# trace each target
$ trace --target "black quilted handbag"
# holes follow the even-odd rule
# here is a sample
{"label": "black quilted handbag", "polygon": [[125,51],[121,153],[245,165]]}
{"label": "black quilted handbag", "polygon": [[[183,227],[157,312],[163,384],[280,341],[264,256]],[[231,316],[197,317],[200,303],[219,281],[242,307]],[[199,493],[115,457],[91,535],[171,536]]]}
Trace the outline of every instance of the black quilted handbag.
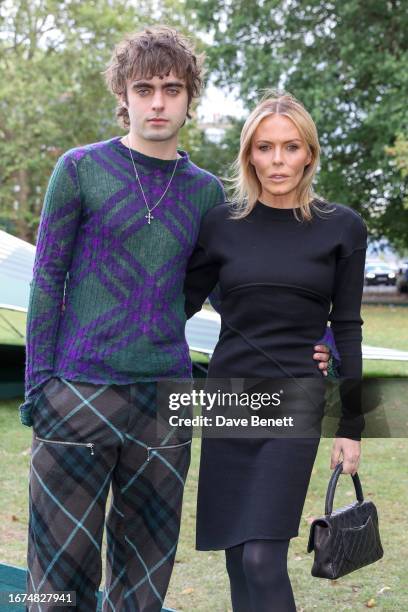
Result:
{"label": "black quilted handbag", "polygon": [[360,480],[357,473],[352,477],[357,499],[354,503],[332,512],[333,502],[337,482],[343,468],[343,463],[339,462],[333,472],[328,485],[325,503],[325,516],[314,520],[311,524],[307,552],[314,550],[314,561],[311,572],[312,576],[330,579],[336,579],[382,558],[383,552],[379,533],[377,509],[372,501],[364,499]]}

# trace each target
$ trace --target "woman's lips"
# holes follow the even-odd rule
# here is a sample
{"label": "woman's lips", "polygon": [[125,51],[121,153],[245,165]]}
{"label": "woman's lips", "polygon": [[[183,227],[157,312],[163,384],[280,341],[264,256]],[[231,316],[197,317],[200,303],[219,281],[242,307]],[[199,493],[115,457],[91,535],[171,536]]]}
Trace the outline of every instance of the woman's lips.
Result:
{"label": "woman's lips", "polygon": [[270,180],[278,182],[282,182],[288,178],[287,175],[281,175],[275,174],[277,175],[272,175],[268,177]]}

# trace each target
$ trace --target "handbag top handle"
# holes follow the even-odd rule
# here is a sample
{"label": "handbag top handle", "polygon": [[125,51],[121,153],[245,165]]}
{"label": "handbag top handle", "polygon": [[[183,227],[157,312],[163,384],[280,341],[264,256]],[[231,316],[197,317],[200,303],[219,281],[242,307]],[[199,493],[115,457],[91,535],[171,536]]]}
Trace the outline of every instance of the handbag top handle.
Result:
{"label": "handbag top handle", "polygon": [[[333,504],[336,487],[339,477],[342,472],[343,466],[343,462],[338,463],[331,476],[328,486],[325,503],[325,515],[331,515],[333,507]],[[363,491],[359,477],[356,471],[356,475],[351,475],[352,477],[356,494],[357,499],[361,504],[364,500]]]}

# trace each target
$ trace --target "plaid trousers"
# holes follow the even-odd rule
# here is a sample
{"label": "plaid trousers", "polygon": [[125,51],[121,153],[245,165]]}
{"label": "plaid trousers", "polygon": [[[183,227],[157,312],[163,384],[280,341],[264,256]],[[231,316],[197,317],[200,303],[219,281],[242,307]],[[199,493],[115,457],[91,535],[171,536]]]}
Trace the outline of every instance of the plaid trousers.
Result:
{"label": "plaid trousers", "polygon": [[[67,607],[85,612],[96,610],[98,589],[101,579],[101,545],[105,520],[105,507],[110,485],[112,489],[112,502],[106,522],[107,536],[106,582],[103,599],[103,612],[159,612],[162,608],[174,561],[178,541],[184,485],[190,463],[191,437],[181,437],[179,432],[172,432],[164,439],[157,439],[156,418],[157,382],[143,382],[126,385],[97,385],[52,378],[45,386],[35,403],[33,413],[33,436],[29,490],[29,521],[27,594],[54,593],[58,591],[76,591],[76,607]],[[29,610],[61,610],[51,604],[29,604]]]}

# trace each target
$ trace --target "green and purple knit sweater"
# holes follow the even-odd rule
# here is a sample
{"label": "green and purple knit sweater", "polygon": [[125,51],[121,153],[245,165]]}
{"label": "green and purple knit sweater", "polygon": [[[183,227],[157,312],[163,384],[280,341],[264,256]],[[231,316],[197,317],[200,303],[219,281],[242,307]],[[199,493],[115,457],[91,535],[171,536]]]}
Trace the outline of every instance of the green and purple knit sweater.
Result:
{"label": "green and purple knit sweater", "polygon": [[[191,363],[184,330],[185,321],[183,285],[187,261],[195,245],[202,217],[212,207],[223,202],[225,198],[222,186],[217,178],[193,164],[183,150],[173,180],[164,198],[154,210],[151,224],[147,224],[145,204],[136,180],[128,148],[116,137],[106,141],[72,149],[59,159],[49,182],[41,218],[30,298],[27,326],[26,361],[26,400],[20,409],[22,424],[32,425],[31,412],[41,388],[52,376],[99,384],[122,384],[166,378],[191,376]],[[150,208],[159,199],[170,179],[175,162],[149,157],[131,150]]]}

